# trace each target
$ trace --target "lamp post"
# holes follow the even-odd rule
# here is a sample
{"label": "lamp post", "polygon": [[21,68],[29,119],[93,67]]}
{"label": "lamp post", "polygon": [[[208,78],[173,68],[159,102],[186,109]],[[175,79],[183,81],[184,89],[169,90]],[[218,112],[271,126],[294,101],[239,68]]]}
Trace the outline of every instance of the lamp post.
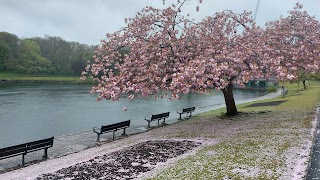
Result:
{"label": "lamp post", "polygon": [[260,0],[258,0],[255,11],[254,17],[254,21],[256,21],[256,18],[259,7],[260,3]]}

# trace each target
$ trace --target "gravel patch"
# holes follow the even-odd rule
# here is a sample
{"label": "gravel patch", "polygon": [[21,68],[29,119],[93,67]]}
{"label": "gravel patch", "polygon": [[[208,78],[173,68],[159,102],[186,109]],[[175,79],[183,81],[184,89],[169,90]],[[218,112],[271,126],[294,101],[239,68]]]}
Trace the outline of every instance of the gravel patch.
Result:
{"label": "gravel patch", "polygon": [[201,143],[187,140],[178,141],[172,140],[155,140],[153,141],[148,141],[137,144],[121,150],[93,158],[87,161],[79,163],[69,167],[61,169],[52,173],[44,174],[36,178],[37,180],[54,179],[52,180],[63,179],[132,179],[136,178],[140,174],[149,171],[153,169],[158,165],[165,162],[169,159],[176,157],[183,154],[188,151],[196,147],[201,145]]}
{"label": "gravel patch", "polygon": [[273,101],[271,102],[266,102],[260,103],[256,103],[246,106],[247,107],[252,107],[267,106],[277,106],[287,101]]}

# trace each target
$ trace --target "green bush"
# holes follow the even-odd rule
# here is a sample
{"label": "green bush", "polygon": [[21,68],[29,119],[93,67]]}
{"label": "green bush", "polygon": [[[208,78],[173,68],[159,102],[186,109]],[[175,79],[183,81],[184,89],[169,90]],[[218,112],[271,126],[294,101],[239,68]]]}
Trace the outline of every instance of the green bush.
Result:
{"label": "green bush", "polygon": [[267,88],[267,92],[272,93],[272,92],[276,92],[277,90],[277,88],[273,86],[268,86]]}

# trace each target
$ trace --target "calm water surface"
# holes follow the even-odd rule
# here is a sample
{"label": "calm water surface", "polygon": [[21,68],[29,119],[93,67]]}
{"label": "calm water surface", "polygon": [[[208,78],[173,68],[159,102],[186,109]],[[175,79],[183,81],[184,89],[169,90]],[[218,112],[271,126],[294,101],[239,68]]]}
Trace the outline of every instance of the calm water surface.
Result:
{"label": "calm water surface", "polygon": [[[144,98],[131,100],[123,99],[120,101],[96,101],[96,94],[89,94],[90,86],[86,85],[48,84],[30,84],[26,85],[18,84],[0,84],[0,148],[53,136],[59,136],[84,131],[90,130],[94,127],[98,127],[109,124],[131,119],[131,127],[127,130],[132,131],[146,127],[147,123],[144,119],[145,116],[170,111],[170,117],[167,122],[175,122],[179,116],[175,111],[184,108],[193,106],[197,107],[195,113],[199,113],[220,107],[224,107],[224,101],[222,93],[214,91],[209,94],[190,94],[186,95],[180,100],[171,101],[167,99]],[[234,93],[236,101],[239,102],[267,94],[266,92],[256,91],[257,92],[236,90]],[[128,108],[128,111],[123,111],[124,106]]]}

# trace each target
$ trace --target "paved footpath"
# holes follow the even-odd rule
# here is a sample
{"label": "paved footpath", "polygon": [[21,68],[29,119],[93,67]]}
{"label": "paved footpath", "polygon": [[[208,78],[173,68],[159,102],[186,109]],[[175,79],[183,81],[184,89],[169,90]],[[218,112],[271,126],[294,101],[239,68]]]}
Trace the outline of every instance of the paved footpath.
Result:
{"label": "paved footpath", "polygon": [[[53,147],[48,149],[48,158],[53,159],[57,158],[82,151],[96,146],[96,141],[97,135],[91,131],[82,132],[68,135],[55,137]],[[16,168],[21,166],[22,160],[22,155],[21,155],[6,159],[0,161],[0,174],[7,169],[12,168]],[[28,153],[25,157],[26,166],[27,165],[33,162],[41,160],[43,155],[43,150],[39,150],[31,153]],[[127,130],[127,134],[131,135],[136,133],[145,132],[145,129],[139,128],[141,129],[134,128],[130,130]],[[101,141],[108,141],[112,139],[112,132],[101,136]],[[116,133],[117,139],[121,138],[120,136],[123,131],[117,131]]]}
{"label": "paved footpath", "polygon": [[[318,122],[317,129],[315,140],[315,143],[313,149],[311,160],[311,164],[309,169],[308,172],[306,179],[309,180],[320,180],[320,123]],[[320,107],[318,107],[318,112],[317,114],[318,120],[319,122],[320,118],[320,114],[319,111]]]}

